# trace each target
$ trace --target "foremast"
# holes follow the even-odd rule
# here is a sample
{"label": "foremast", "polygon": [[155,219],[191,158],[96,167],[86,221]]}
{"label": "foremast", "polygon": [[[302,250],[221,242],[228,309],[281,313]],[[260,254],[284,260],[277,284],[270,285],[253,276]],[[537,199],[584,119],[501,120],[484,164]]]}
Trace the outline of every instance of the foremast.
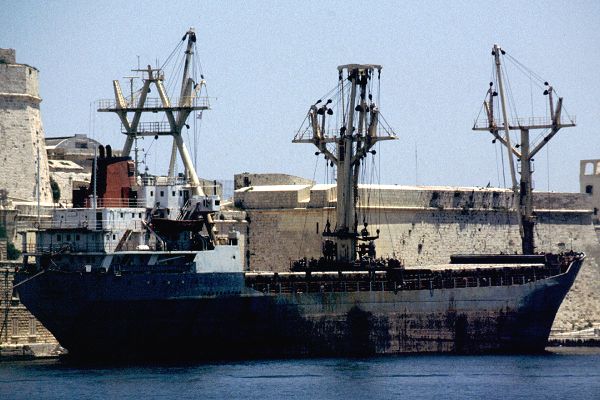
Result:
{"label": "foremast", "polygon": [[[507,53],[495,43],[492,49],[500,98],[502,117],[502,125],[497,122],[494,113],[494,98],[498,95],[491,82],[483,105],[487,119],[487,124],[475,124],[473,131],[489,131],[494,137],[494,141],[498,140],[507,150],[513,191],[519,200],[517,213],[522,244],[522,252],[527,256],[535,253],[534,229],[535,225],[535,214],[533,208],[532,178],[533,170],[532,164],[534,157],[556,134],[561,128],[577,126],[572,119],[566,123],[561,121],[563,98],[559,97],[555,105],[554,96],[555,92],[552,86],[544,82],[546,88],[543,94],[548,97],[548,105],[550,112],[549,118],[531,118],[527,121],[520,118],[509,120],[501,64],[501,56]],[[548,131],[535,147],[531,145],[529,132],[536,129],[542,129]],[[520,144],[512,145],[510,137],[510,130],[520,130]],[[520,164],[520,180],[517,184],[513,155]],[[501,135],[500,131],[504,131],[504,136]]]}
{"label": "foremast", "polygon": [[[361,163],[369,153],[376,154],[372,148],[378,141],[396,139],[395,134],[379,135],[379,109],[370,90],[370,84],[376,73],[379,80],[382,66],[373,64],[348,64],[338,66],[339,86],[342,112],[341,127],[330,135],[326,132],[327,118],[333,115],[331,98],[324,103],[320,100],[311,106],[308,113],[310,136],[296,135],[294,143],[313,143],[325,157],[337,170],[337,191],[336,226],[332,232],[329,220],[322,235],[326,238],[324,245],[324,255],[326,259],[344,262],[354,262],[358,256],[357,241],[373,241],[379,237],[379,231],[374,237],[369,234],[366,221],[362,230],[358,232],[357,203],[359,174]],[[349,93],[346,83],[350,84]]]}

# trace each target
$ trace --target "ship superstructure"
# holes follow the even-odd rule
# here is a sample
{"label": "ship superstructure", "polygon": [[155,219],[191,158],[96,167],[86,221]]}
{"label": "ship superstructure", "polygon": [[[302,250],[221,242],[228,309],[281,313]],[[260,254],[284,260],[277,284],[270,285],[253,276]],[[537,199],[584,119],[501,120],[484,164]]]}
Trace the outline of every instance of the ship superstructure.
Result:
{"label": "ship superstructure", "polygon": [[[180,100],[172,103],[163,90],[161,69],[147,68],[140,98],[127,101],[115,82],[115,100],[104,103],[99,110],[118,113],[127,138],[121,157],[114,157],[108,147],[99,155],[91,188],[77,196],[82,207],[56,211],[50,227],[40,227],[36,251],[27,254],[15,286],[23,302],[72,355],[92,357],[254,357],[377,354],[415,352],[543,352],[556,312],[582,265],[584,254],[467,255],[454,257],[449,264],[406,268],[398,258],[377,256],[375,242],[381,232],[373,234],[357,200],[359,175],[365,158],[376,154],[373,147],[378,141],[395,138],[393,131],[382,123],[378,96],[374,91],[373,79],[381,73],[382,67],[374,64],[349,64],[338,67],[337,100],[322,99],[309,107],[306,130],[301,130],[293,141],[313,143],[331,166],[336,168],[337,202],[335,220],[328,220],[323,233],[323,255],[318,259],[302,259],[292,263],[290,272],[243,271],[236,232],[218,236],[211,215],[220,209],[219,197],[204,193],[180,133],[191,111],[205,109],[208,103],[194,95],[201,89],[184,71]],[[163,178],[138,173],[136,163],[128,157],[139,135],[173,136],[169,175]],[[144,112],[165,112],[167,123],[144,124],[140,119]],[[186,67],[196,39],[193,30],[187,31]],[[173,173],[177,153],[181,155],[186,171],[180,178]],[[153,84],[161,99],[153,102],[146,96]],[[335,123],[333,130],[327,130],[330,116]]]}

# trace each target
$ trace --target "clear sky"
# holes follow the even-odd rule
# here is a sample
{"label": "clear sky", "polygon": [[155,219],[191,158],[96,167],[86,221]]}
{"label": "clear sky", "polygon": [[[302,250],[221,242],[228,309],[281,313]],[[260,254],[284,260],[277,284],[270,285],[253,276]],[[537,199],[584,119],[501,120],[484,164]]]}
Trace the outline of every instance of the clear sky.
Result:
{"label": "clear sky", "polygon": [[[116,115],[90,116],[90,105],[97,99],[112,97],[111,81],[131,74],[139,59],[142,66],[167,57],[190,26],[196,27],[199,52],[210,95],[218,98],[204,116],[200,136],[198,171],[202,177],[229,179],[237,172],[281,172],[312,178],[315,168],[314,150],[310,145],[290,143],[312,103],[336,84],[338,64],[355,63],[382,63],[382,113],[399,136],[399,141],[381,143],[382,183],[479,186],[504,184],[498,169],[499,144],[493,145],[489,133],[475,133],[471,129],[486,92],[492,66],[491,45],[496,42],[514,57],[553,84],[564,99],[567,112],[577,117],[578,127],[562,130],[536,159],[535,187],[540,190],[578,191],[579,159],[600,158],[600,1],[487,2],[477,1],[301,1],[18,1],[0,0],[0,47],[17,49],[17,61],[38,67],[40,72],[41,111],[47,137],[87,133],[120,149],[124,141]],[[511,87],[524,95],[523,117],[531,116],[530,98],[543,105],[541,90],[524,80],[523,88]],[[163,168],[171,143],[165,139],[151,147],[149,167]],[[152,140],[147,138],[142,147],[148,148]],[[315,179],[324,180],[320,168]]]}

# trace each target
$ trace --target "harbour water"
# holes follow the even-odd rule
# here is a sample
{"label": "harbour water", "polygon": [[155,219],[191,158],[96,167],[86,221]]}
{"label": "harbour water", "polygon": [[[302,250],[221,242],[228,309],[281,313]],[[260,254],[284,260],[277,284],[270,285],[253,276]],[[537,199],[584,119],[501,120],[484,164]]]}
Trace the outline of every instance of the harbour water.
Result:
{"label": "harbour water", "polygon": [[381,399],[396,398],[419,399],[600,399],[600,348],[556,348],[543,355],[469,356],[429,355],[347,359],[343,358],[215,362],[207,363],[118,365],[82,364],[62,359],[10,362],[0,363],[0,399],[61,399],[65,398],[88,399],[142,399],[165,398],[190,399],[238,399],[242,398],[273,399],[305,398],[312,399]]}

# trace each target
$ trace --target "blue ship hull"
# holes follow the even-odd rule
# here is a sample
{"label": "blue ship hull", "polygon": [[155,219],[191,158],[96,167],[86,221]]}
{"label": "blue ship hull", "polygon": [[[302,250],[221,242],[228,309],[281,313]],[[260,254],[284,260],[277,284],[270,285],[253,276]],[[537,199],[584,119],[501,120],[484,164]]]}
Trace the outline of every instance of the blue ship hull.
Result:
{"label": "blue ship hull", "polygon": [[18,273],[18,291],[22,302],[55,336],[73,356],[122,358],[139,357],[192,357],[215,358],[361,355],[436,352],[465,353],[540,352],[544,350],[556,312],[578,273],[583,261],[581,257],[575,259],[565,272],[548,278],[508,285],[409,290],[359,290],[279,293],[275,291],[256,290],[250,287],[243,273],[168,273],[130,274],[63,272],[48,270],[33,278],[27,273]]}

